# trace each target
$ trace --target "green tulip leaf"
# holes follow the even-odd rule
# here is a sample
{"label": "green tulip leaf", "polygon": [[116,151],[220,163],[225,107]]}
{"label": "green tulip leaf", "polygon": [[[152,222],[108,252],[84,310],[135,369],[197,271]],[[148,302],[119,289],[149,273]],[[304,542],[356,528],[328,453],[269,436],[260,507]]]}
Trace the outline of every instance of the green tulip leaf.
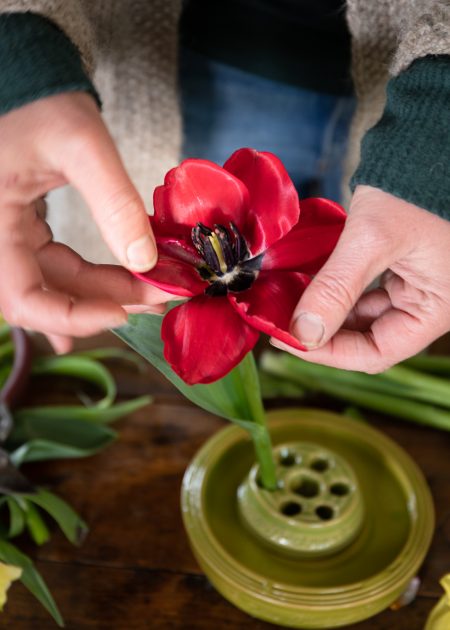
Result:
{"label": "green tulip leaf", "polygon": [[222,379],[207,385],[188,385],[175,373],[165,360],[163,352],[163,343],[161,339],[161,316],[146,314],[134,314],[129,316],[127,324],[112,331],[160,371],[185,396],[197,405],[210,412],[236,422],[242,420],[254,421],[254,406],[260,404],[259,382],[252,353],[248,353],[241,363]]}

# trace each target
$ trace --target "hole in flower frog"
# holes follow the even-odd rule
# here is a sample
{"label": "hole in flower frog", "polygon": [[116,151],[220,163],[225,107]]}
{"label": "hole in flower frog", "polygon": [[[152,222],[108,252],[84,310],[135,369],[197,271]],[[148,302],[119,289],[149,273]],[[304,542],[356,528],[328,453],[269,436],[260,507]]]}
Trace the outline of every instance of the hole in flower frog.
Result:
{"label": "hole in flower frog", "polygon": [[334,511],[331,507],[324,505],[322,505],[317,507],[315,511],[320,520],[327,521],[332,519],[334,515]]}
{"label": "hole in flower frog", "polygon": [[350,488],[349,487],[346,483],[340,482],[336,482],[331,485],[330,490],[331,494],[341,497],[345,496],[350,492]]}
{"label": "hole in flower frog", "polygon": [[291,516],[295,516],[301,513],[302,509],[302,506],[298,503],[291,501],[286,503],[281,506],[280,510],[283,515],[291,517]]}
{"label": "hole in flower frog", "polygon": [[292,483],[291,490],[297,494],[306,498],[311,498],[317,496],[319,493],[319,484],[314,480],[310,478],[305,477],[296,482]]}
{"label": "hole in flower frog", "polygon": [[324,458],[316,458],[311,462],[310,467],[311,469],[321,473],[326,471],[329,467],[329,462]]}

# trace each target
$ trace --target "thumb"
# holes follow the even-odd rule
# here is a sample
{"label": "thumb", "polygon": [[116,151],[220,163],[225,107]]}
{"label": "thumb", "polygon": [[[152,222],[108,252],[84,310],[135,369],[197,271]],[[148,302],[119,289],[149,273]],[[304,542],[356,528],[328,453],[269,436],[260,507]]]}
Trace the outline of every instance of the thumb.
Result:
{"label": "thumb", "polygon": [[355,225],[349,217],[336,247],[325,264],[317,274],[304,292],[294,312],[291,322],[291,332],[306,348],[311,350],[322,346],[339,330],[361,295],[371,282],[389,266],[389,262],[383,254],[379,240],[368,238],[367,230],[369,226]]}
{"label": "thumb", "polygon": [[157,262],[157,250],[153,234],[143,201],[126,172],[114,143],[99,115],[98,124],[89,127],[89,137],[81,139],[75,154],[69,156],[62,168],[67,179],[81,194],[88,205],[105,241],[113,253],[123,265],[132,271],[149,271]]}

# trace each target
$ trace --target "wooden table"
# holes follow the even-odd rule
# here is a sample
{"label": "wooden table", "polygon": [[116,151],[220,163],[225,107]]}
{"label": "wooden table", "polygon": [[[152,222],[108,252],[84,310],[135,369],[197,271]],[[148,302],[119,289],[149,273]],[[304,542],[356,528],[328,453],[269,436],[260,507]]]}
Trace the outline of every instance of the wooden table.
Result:
{"label": "wooden table", "polygon": [[[70,502],[90,525],[90,533],[81,547],[75,548],[56,530],[51,541],[39,549],[24,542],[25,550],[32,555],[60,608],[69,630],[142,630],[155,628],[193,630],[269,630],[275,626],[252,619],[229,604],[218,594],[203,575],[192,555],[182,525],[179,507],[179,495],[182,476],[190,460],[206,439],[224,425],[223,421],[191,405],[161,376],[150,367],[146,374],[139,375],[123,367],[113,368],[122,398],[149,392],[155,397],[155,403],[116,424],[121,439],[101,453],[88,459],[35,464],[28,472],[36,483],[46,486]],[[406,449],[423,470],[433,493],[437,511],[437,528],[433,544],[421,573],[422,583],[419,595],[414,603],[398,612],[387,611],[365,622],[350,626],[351,630],[422,630],[427,615],[441,594],[438,580],[450,567],[450,435],[399,421],[376,419],[376,425]],[[1,626],[17,630],[50,630],[56,627],[45,611],[19,583],[14,583],[5,611],[0,617]],[[40,403],[66,398],[64,391],[53,381],[49,391],[41,384],[30,388],[27,402]],[[102,344],[118,344],[113,336],[102,339]]]}

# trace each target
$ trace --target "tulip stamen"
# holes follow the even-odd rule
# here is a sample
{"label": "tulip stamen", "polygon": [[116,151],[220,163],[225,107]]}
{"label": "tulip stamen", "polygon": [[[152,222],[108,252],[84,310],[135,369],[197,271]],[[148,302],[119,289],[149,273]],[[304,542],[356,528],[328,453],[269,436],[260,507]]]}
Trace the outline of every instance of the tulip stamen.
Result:
{"label": "tulip stamen", "polygon": [[261,265],[262,255],[250,259],[250,253],[245,239],[233,223],[229,223],[229,229],[219,224],[215,224],[213,230],[199,222],[192,230],[192,241],[205,264],[198,268],[199,275],[210,283],[205,292],[209,296],[222,296],[230,292],[240,292],[250,288],[257,276]]}

